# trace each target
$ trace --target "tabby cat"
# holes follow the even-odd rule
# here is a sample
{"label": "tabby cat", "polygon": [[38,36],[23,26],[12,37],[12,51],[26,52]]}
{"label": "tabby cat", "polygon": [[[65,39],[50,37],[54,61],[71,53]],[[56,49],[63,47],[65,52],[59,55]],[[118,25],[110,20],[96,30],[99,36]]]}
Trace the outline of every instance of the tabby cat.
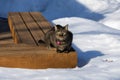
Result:
{"label": "tabby cat", "polygon": [[47,46],[49,49],[51,46],[55,47],[57,52],[60,53],[64,52],[68,53],[70,51],[73,38],[73,36],[72,31],[71,33],[68,29],[68,25],[63,26],[59,25],[57,25],[53,27],[45,34],[45,38],[44,39]]}

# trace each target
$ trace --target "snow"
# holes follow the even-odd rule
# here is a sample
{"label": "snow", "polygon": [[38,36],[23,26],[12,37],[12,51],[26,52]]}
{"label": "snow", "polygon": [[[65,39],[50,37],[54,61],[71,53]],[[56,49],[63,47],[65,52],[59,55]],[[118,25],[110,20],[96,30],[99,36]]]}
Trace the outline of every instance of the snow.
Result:
{"label": "snow", "polygon": [[[111,80],[120,80],[120,51],[120,23],[120,0],[71,0],[67,1],[63,0],[56,1],[58,0],[37,0],[35,1],[31,0],[31,1],[27,0],[23,0],[17,1],[19,0],[13,0],[13,2],[9,1],[1,0],[0,3],[0,17],[7,17],[8,12],[11,11],[41,11],[46,18],[51,22],[54,24],[59,24],[64,25],[69,24],[69,30],[73,32],[74,36],[73,42],[72,46],[74,47],[78,54],[78,63],[76,67],[77,68],[69,69],[35,69],[37,70],[30,69],[10,68],[0,67],[0,79],[3,80],[60,80]],[[7,5],[3,5],[3,3],[5,4]],[[15,5],[10,5],[13,4]]]}
{"label": "snow", "polygon": [[116,10],[115,12],[111,13],[110,13],[105,16],[108,16],[99,22],[102,23],[106,25],[114,28],[120,30],[120,23],[119,25],[120,21],[120,16],[119,12],[120,14],[120,9]]}

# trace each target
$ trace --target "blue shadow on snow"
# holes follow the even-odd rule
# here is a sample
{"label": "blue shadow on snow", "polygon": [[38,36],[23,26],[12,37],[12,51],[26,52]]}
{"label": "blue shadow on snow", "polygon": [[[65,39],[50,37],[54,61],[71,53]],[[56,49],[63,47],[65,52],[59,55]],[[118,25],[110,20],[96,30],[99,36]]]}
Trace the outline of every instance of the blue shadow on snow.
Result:
{"label": "blue shadow on snow", "polygon": [[83,66],[87,65],[92,58],[95,58],[99,56],[103,56],[105,54],[103,54],[99,51],[94,50],[92,51],[83,52],[80,50],[81,49],[76,46],[77,45],[72,44],[73,48],[76,50],[78,57],[78,62],[77,66],[79,67],[83,67]]}
{"label": "blue shadow on snow", "polygon": [[[79,17],[89,19],[96,21],[98,21],[104,18],[104,15],[101,14],[93,11],[88,8],[83,4],[79,2],[78,2],[75,0],[69,0],[66,4],[66,1],[65,0],[61,0],[56,2],[54,1],[56,0],[53,0],[54,2],[49,2],[49,4],[46,8],[46,11],[43,12],[43,15],[50,21],[60,18],[69,17]],[[63,6],[63,5],[65,5],[64,9]],[[55,7],[57,8],[54,8]]]}
{"label": "blue shadow on snow", "polygon": [[60,18],[69,17],[79,17],[93,20],[98,21],[104,18],[104,15],[101,14],[93,11],[88,8],[83,4],[79,2],[76,1],[78,0],[70,0],[66,2],[66,0],[62,0],[56,1],[58,0],[54,0],[50,1],[52,0],[41,1],[42,2],[44,3],[40,3],[40,1],[41,0],[33,1],[35,0],[28,1],[30,0],[24,0],[20,1],[16,0],[13,1],[14,4],[10,4],[12,3],[8,0],[7,1],[1,0],[0,3],[1,3],[0,7],[1,7],[0,13],[0,17],[7,17],[9,11],[10,12],[42,12],[45,17],[50,21]]}

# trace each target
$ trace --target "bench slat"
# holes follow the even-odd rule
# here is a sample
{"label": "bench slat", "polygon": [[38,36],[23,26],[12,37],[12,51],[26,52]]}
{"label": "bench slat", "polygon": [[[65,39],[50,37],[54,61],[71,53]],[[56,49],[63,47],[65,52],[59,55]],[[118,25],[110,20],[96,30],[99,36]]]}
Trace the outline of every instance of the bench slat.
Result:
{"label": "bench slat", "polygon": [[[14,49],[16,50],[9,49],[8,51],[4,51],[4,54],[0,54],[0,66],[7,67],[24,68],[37,69],[44,68],[42,69],[49,68],[72,68],[76,67],[77,61],[77,54],[76,54],[73,52],[72,52],[68,54],[58,54],[54,51],[49,51],[49,53],[45,51],[47,50],[29,50],[27,49],[22,51],[22,49],[18,50]],[[3,51],[1,48],[0,51]]]}
{"label": "bench slat", "polygon": [[[9,18],[11,18],[12,22],[12,24],[11,28],[12,26],[11,30],[13,31],[10,31],[14,34],[11,34],[15,37],[14,38],[15,43],[24,43],[33,45],[37,45],[36,44],[29,32],[30,31],[26,31],[27,29],[27,28],[22,19],[21,20],[21,16],[16,12],[17,13],[12,14],[14,13],[9,13],[10,17]],[[9,19],[9,20],[10,20],[11,19]]]}
{"label": "bench slat", "polygon": [[33,12],[35,13],[31,12],[30,13],[33,17],[34,19],[40,27],[45,34],[49,29],[50,29],[52,25],[43,17],[45,16],[42,16],[42,14],[38,12]]}
{"label": "bench slat", "polygon": [[38,24],[36,24],[36,23],[30,14],[26,12],[22,13],[19,14],[22,16],[23,20],[25,23],[31,34],[37,45],[39,45],[38,40],[39,42],[40,38],[44,36],[44,35],[41,29],[40,29]]}

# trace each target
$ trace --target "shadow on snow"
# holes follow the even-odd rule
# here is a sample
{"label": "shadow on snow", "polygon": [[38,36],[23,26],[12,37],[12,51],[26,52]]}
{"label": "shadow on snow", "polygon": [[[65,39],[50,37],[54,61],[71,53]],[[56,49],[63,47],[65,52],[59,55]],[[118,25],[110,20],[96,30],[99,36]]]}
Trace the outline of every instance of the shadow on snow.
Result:
{"label": "shadow on snow", "polygon": [[104,18],[104,15],[100,14],[101,13],[94,12],[89,9],[84,5],[83,4],[78,2],[75,0],[70,0],[67,2],[64,0],[56,1],[58,0],[53,0],[53,2],[49,2],[49,4],[46,9],[43,13],[44,17],[45,15],[47,19],[48,17],[48,21],[49,19],[50,21],[55,19],[67,17],[80,17],[93,20],[98,21]]}
{"label": "shadow on snow", "polygon": [[105,54],[103,54],[99,51],[91,51],[83,52],[80,50],[81,49],[76,46],[77,45],[72,44],[73,48],[76,50],[78,57],[78,62],[77,66],[79,67],[83,67],[83,66],[87,65],[92,58],[95,58],[99,56],[103,56]]}

